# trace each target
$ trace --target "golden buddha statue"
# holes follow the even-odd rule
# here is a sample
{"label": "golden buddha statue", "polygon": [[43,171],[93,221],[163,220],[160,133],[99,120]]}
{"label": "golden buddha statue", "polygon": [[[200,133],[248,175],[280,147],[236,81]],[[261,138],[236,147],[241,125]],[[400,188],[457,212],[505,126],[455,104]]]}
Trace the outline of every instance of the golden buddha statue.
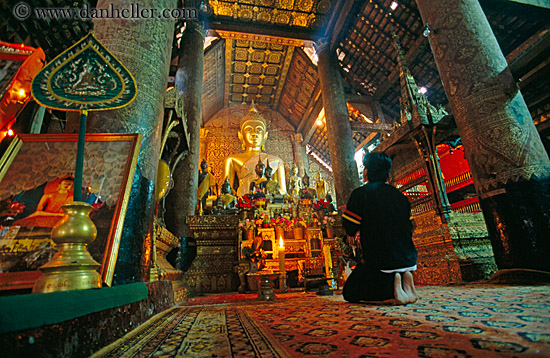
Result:
{"label": "golden buddha statue", "polygon": [[317,196],[317,199],[325,199],[326,195],[326,185],[325,181],[321,178],[321,175],[318,171],[316,178],[315,188]]}
{"label": "golden buddha statue", "polygon": [[289,177],[289,186],[290,194],[292,197],[299,198],[302,187],[302,180],[298,175],[298,168],[295,164],[291,169],[291,174]]}
{"label": "golden buddha statue", "polygon": [[264,175],[266,179],[265,188],[265,190],[266,194],[277,195],[281,194],[280,193],[279,185],[277,181],[273,179],[273,170],[269,163],[269,161],[267,161],[267,166]]}
{"label": "golden buddha statue", "polygon": [[231,194],[231,189],[230,184],[228,179],[225,179],[227,180],[223,183],[221,188],[222,192],[222,203],[223,209],[230,209],[234,208],[237,202],[237,197]]}
{"label": "golden buddha statue", "polygon": [[306,172],[302,178],[302,182],[303,188],[301,191],[300,196],[301,199],[315,199],[317,194],[316,190],[314,188],[310,187],[310,179]]}
{"label": "golden buddha statue", "polygon": [[274,173],[273,179],[279,183],[279,189],[282,194],[286,194],[284,162],[279,157],[269,154],[263,152],[266,139],[268,135],[265,119],[260,115],[253,102],[250,111],[240,120],[240,129],[238,136],[241,141],[244,152],[229,155],[225,161],[225,177],[229,179],[232,189],[235,190],[238,196],[242,196],[248,193],[251,183],[255,181],[255,167],[258,160],[268,159],[271,167]]}

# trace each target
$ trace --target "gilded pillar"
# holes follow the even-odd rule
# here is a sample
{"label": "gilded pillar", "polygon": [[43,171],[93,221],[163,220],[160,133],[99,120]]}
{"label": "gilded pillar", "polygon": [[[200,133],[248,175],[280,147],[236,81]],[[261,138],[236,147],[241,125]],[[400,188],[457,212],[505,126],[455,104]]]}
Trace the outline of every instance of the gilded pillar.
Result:
{"label": "gilded pillar", "polygon": [[439,2],[427,0],[416,0],[424,22],[430,24],[433,29],[429,35],[430,44],[464,145],[489,233],[498,269],[515,268],[526,268],[550,271],[550,170],[550,162],[524,100],[514,80],[494,35],[478,1],[451,0]]}
{"label": "gilded pillar", "polygon": [[186,223],[187,216],[194,215],[197,201],[201,130],[201,126],[203,68],[204,52],[203,47],[205,35],[204,24],[199,21],[187,21],[185,30],[182,35],[180,44],[178,66],[176,74],[176,81],[177,95],[183,102],[183,112],[189,133],[188,154],[178,163],[173,172],[174,186],[166,200],[167,211],[165,217],[167,228],[177,236],[182,237],[191,235]]}
{"label": "gilded pillar", "polygon": [[330,50],[330,43],[325,37],[318,42],[317,52],[319,60],[318,67],[322,96],[326,119],[328,141],[332,167],[334,176],[334,182],[336,193],[336,198],[338,207],[346,205],[352,191],[360,185],[358,170],[354,157],[355,151],[344,89],[335,52]]}
{"label": "gilded pillar", "polygon": [[[164,95],[166,91],[174,29],[174,21],[155,19],[94,19],[94,34],[114,56],[118,58],[134,77],[138,88],[136,99],[129,105],[121,109],[105,111],[93,111],[88,114],[88,132],[103,133],[142,133],[143,139],[132,185],[130,198],[127,209],[114,276],[114,285],[138,281],[148,281],[151,255],[151,233],[155,203],[154,192],[160,149],[162,119],[164,112]],[[107,9],[111,7],[119,10],[130,8],[133,2],[129,0],[98,0],[96,9]],[[160,12],[164,8],[175,8],[176,0],[147,0],[139,3],[141,7],[158,8]]]}
{"label": "gilded pillar", "polygon": [[298,175],[302,178],[305,172],[310,176],[309,171],[309,164],[304,143],[303,137],[301,133],[296,133],[291,136],[294,155],[294,161],[299,169]]}

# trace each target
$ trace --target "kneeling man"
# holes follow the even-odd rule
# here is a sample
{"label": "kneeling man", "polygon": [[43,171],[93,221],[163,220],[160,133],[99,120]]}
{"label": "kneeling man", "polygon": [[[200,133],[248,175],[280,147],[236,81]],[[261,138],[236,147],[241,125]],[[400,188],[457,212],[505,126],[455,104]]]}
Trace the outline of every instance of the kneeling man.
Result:
{"label": "kneeling man", "polygon": [[352,192],[343,216],[343,225],[348,235],[353,236],[359,231],[362,250],[362,256],[356,267],[346,281],[343,290],[343,296],[345,300],[350,302],[371,301],[387,301],[401,305],[415,302],[418,298],[415,289],[411,271],[416,270],[417,252],[412,240],[413,224],[410,217],[411,209],[408,199],[394,187],[387,184],[392,162],[391,158],[384,153],[374,153],[365,154],[363,178],[368,183],[356,189]]}

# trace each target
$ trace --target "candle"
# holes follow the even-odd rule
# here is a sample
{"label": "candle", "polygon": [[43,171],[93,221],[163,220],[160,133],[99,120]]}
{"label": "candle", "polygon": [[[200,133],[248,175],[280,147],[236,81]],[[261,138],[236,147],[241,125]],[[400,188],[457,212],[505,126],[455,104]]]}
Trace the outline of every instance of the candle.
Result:
{"label": "candle", "polygon": [[284,272],[286,272],[285,261],[285,249],[284,245],[283,240],[281,237],[279,240],[278,256],[279,254],[279,271]]}
{"label": "candle", "polygon": [[323,252],[325,264],[326,277],[330,277],[330,275],[332,271],[333,266],[332,265],[332,260],[331,256],[330,245],[326,244],[324,245],[323,246]]}

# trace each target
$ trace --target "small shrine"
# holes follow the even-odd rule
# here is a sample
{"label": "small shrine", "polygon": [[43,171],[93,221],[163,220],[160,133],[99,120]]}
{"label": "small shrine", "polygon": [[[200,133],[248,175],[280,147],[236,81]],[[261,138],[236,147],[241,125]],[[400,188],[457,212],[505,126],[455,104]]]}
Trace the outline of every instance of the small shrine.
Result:
{"label": "small shrine", "polygon": [[[198,198],[195,216],[188,217],[187,223],[193,232],[197,247],[197,255],[183,276],[184,284],[192,291],[200,292],[257,291],[263,278],[268,277],[279,291],[285,291],[290,287],[302,287],[306,289],[320,286],[307,283],[314,275],[322,286],[338,287],[339,272],[335,269],[339,264],[338,238],[334,234],[337,213],[329,191],[332,184],[324,181],[320,172],[316,173],[316,180],[312,186],[307,170],[302,170],[303,176],[299,176],[300,168],[294,164],[287,163],[279,156],[265,152],[265,145],[268,134],[267,122],[253,102],[245,115],[239,121],[238,135],[243,152],[230,154],[213,162],[202,161],[199,176]],[[225,171],[222,176],[213,174],[213,168],[219,168],[221,160]],[[218,261],[219,265],[210,265],[213,259]]]}

